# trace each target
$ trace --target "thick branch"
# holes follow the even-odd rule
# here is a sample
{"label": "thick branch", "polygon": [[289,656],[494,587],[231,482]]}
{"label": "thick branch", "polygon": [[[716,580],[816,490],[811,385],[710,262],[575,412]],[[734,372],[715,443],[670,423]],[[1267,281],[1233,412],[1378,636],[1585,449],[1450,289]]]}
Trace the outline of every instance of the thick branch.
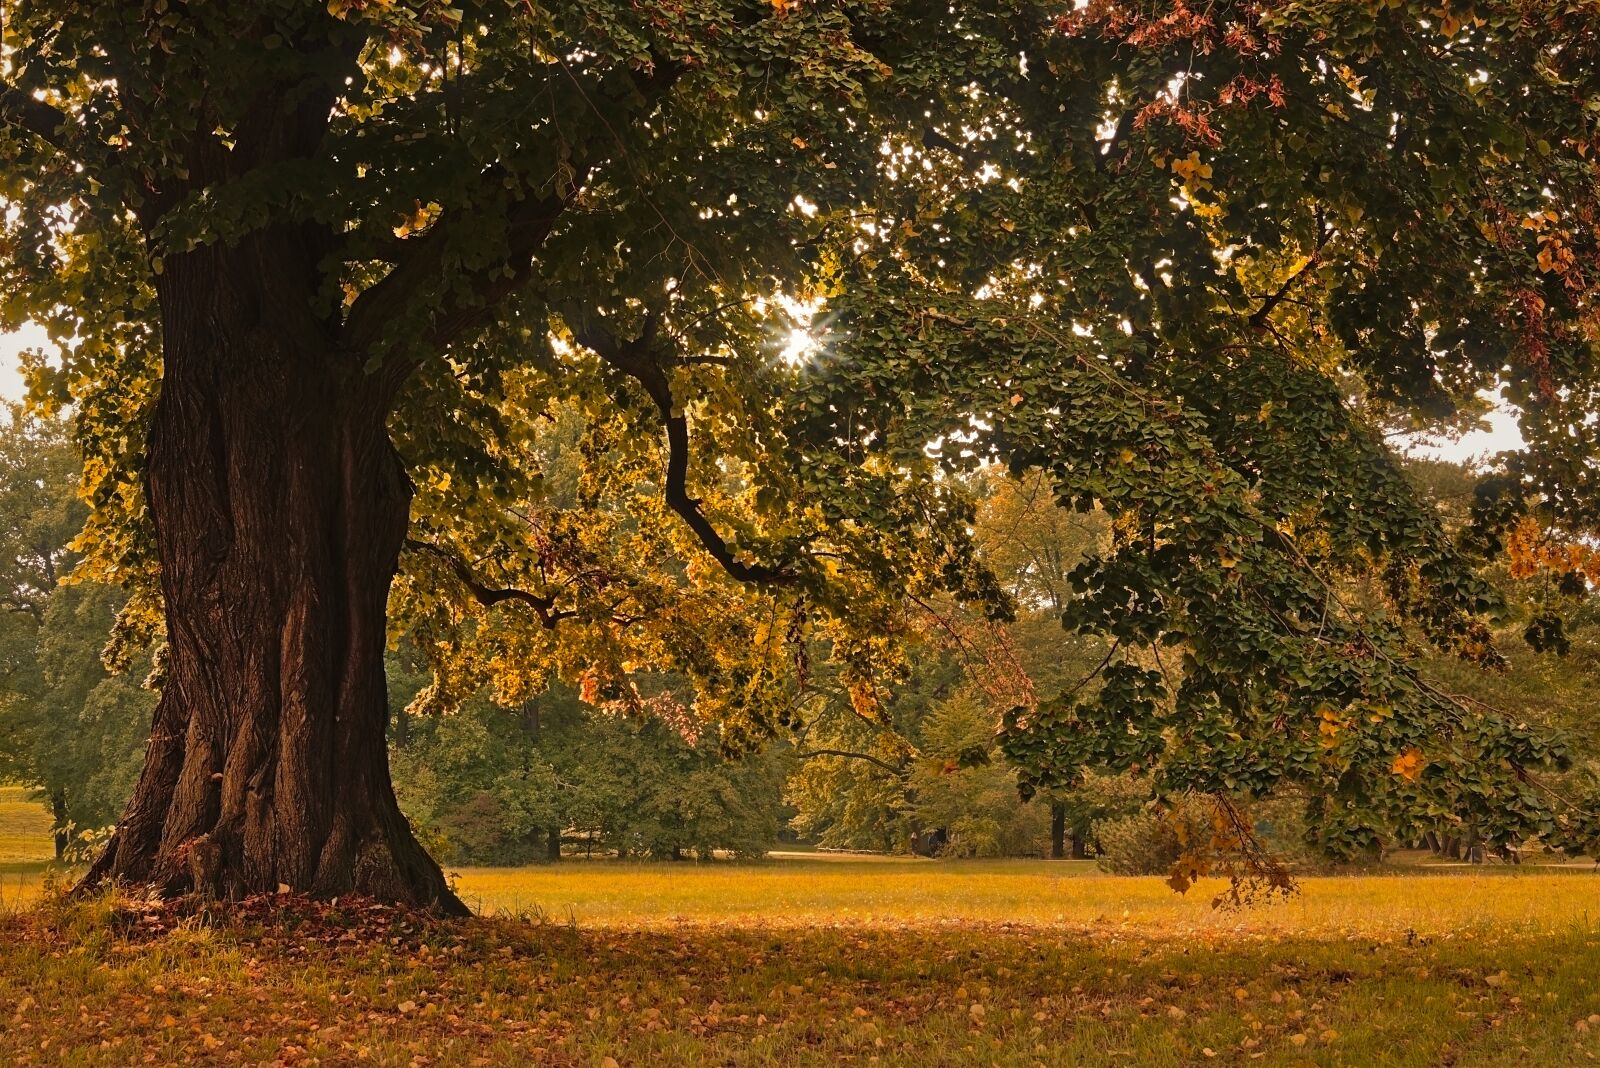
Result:
{"label": "thick branch", "polygon": [[29,614],[39,626],[43,626],[43,610],[41,606],[33,602],[20,599],[0,598],[0,608],[8,611]]}
{"label": "thick branch", "polygon": [[[383,280],[357,298],[348,315],[344,332],[347,348],[365,359],[383,356],[382,393],[386,404],[422,360],[489,321],[506,298],[526,284],[533,271],[538,250],[602,162],[603,153],[579,152],[571,159],[549,195],[524,199],[501,217],[484,212],[448,211],[425,236],[401,244],[416,246],[414,250],[387,250],[396,266]],[[459,231],[483,240],[485,230],[501,229],[506,245],[505,256],[466,272],[451,263],[450,245]],[[645,112],[671,89],[685,68],[660,61],[647,71],[631,70],[632,111]],[[420,302],[424,304],[444,298],[420,330],[406,332],[407,353],[374,352],[387,330]],[[564,61],[561,65],[608,134],[620,158],[626,161],[626,146],[575,73]],[[485,200],[497,195],[509,178],[524,179],[495,165],[480,175]]]}
{"label": "thick branch", "polygon": [[[501,221],[470,212],[442,217],[427,234],[402,244],[414,246],[398,256],[395,268],[381,281],[360,295],[351,307],[344,329],[345,348],[367,360],[381,354],[384,401],[392,397],[421,360],[488,320],[506,297],[524,284],[531,273],[537,251],[575,197],[588,172],[578,172],[567,190],[522,202]],[[506,255],[472,271],[459,271],[451,262],[450,247],[457,235],[496,225],[504,227]],[[420,302],[425,305],[448,293],[418,330],[405,331],[395,344],[411,346],[409,351],[379,353],[375,351],[396,322],[404,322]]]}

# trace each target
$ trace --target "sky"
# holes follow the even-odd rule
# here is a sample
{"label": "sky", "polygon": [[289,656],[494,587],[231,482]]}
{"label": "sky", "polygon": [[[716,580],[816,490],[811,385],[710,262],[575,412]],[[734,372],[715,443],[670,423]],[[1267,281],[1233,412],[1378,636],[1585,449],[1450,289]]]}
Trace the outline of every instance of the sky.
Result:
{"label": "sky", "polygon": [[[1516,447],[1522,442],[1511,413],[1497,409],[1489,414],[1487,429],[1474,431],[1453,442],[1444,441],[1413,445],[1410,450],[1419,454],[1452,460],[1467,461]],[[26,331],[0,335],[0,401],[14,401],[22,398],[23,386],[19,371],[19,354],[23,349],[43,341],[42,331]]]}
{"label": "sky", "polygon": [[43,331],[25,331],[11,334],[0,334],[0,400],[13,401],[21,399],[24,388],[19,371],[19,354],[22,349],[40,343],[43,339]]}
{"label": "sky", "polygon": [[1497,453],[1518,448],[1524,443],[1513,413],[1503,408],[1496,408],[1488,413],[1486,428],[1469,432],[1456,441],[1438,441],[1415,445],[1409,450],[1420,455],[1464,462],[1490,457]]}

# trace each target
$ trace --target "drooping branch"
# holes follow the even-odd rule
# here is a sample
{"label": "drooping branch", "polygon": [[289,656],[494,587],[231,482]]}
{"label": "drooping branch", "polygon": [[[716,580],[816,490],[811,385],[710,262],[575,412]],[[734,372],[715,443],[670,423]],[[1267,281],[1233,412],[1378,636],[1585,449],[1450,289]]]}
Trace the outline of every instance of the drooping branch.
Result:
{"label": "drooping branch", "polygon": [[426,553],[442,561],[449,567],[456,578],[481,605],[490,607],[510,601],[527,605],[533,609],[545,629],[554,629],[562,620],[574,617],[577,613],[571,610],[556,610],[554,597],[537,595],[529,591],[514,587],[491,587],[480,580],[465,561],[442,547],[415,539],[408,539],[406,545],[410,550]]}
{"label": "drooping branch", "polygon": [[668,504],[693,532],[702,546],[731,577],[744,582],[778,585],[794,582],[796,575],[758,563],[747,563],[740,560],[701,509],[700,501],[688,493],[687,479],[691,452],[687,416],[676,410],[668,374],[655,349],[658,322],[651,316],[639,338],[624,342],[602,328],[588,327],[575,332],[579,343],[595,352],[604,362],[641,385],[655,406],[667,433],[668,455],[663,494]]}

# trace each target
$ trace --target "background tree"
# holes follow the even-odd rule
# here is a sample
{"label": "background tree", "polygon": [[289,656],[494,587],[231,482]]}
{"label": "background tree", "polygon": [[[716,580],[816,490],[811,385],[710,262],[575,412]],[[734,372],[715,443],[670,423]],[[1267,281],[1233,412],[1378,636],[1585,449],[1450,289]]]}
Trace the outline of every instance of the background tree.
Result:
{"label": "background tree", "polygon": [[1016,770],[1005,763],[994,739],[1000,716],[1013,703],[1068,686],[1105,656],[1104,642],[1062,630],[1060,616],[1071,596],[1069,574],[1103,544],[1108,533],[1105,517],[1058,508],[1044,479],[1036,475],[1019,481],[992,467],[974,475],[974,541],[1015,606],[1015,619],[998,625],[953,603],[913,605],[918,636],[905,673],[892,681],[881,717],[863,716],[845,694],[814,681],[819,699],[803,713],[796,751],[806,762],[789,783],[789,797],[797,806],[796,828],[830,847],[921,851],[965,855],[1066,854],[1069,839],[1081,857],[1094,820],[1109,815],[1103,785],[1094,777],[1084,791],[1065,789],[1026,806],[1017,797]]}
{"label": "background tree", "polygon": [[62,776],[50,774],[51,765],[66,756],[43,738],[49,719],[40,701],[47,686],[38,658],[38,646],[51,596],[61,575],[74,563],[66,547],[83,518],[74,508],[75,464],[60,423],[29,420],[17,406],[9,406],[5,413],[4,448],[0,455],[0,562],[0,585],[0,716],[12,741],[0,755],[0,775],[44,784],[56,827],[56,849],[59,857],[66,844],[68,798]]}
{"label": "background tree", "polygon": [[913,764],[907,781],[908,809],[915,826],[938,829],[941,834],[941,856],[995,856],[1037,854],[1044,850],[1051,812],[1047,806],[1022,804],[1018,796],[1015,770],[996,759],[995,717],[981,694],[968,690],[958,691],[934,707],[921,729],[925,755]]}
{"label": "background tree", "polygon": [[467,702],[457,713],[420,720],[411,740],[394,754],[394,775],[402,808],[442,861],[469,864],[511,864],[558,859],[562,835],[581,841],[584,852],[664,859],[730,854],[737,857],[759,857],[774,843],[778,831],[783,762],[776,754],[729,761],[718,750],[714,736],[686,738],[657,718],[633,719],[587,707],[571,692],[557,686],[519,709],[503,709],[482,698]]}
{"label": "background tree", "polygon": [[124,596],[113,588],[91,583],[60,585],[77,561],[69,547],[86,514],[76,495],[79,464],[61,421],[30,419],[14,406],[7,409],[0,437],[0,607],[0,776],[38,787],[52,814],[57,859],[65,853],[76,830],[96,830],[112,823],[126,800],[146,736],[153,697],[127,674],[111,675],[101,660]]}
{"label": "background tree", "polygon": [[910,777],[918,761],[956,762],[958,752],[930,750],[923,728],[941,701],[949,699],[965,681],[961,661],[925,638],[899,676],[885,684],[886,696],[881,702],[860,708],[846,687],[822,673],[811,681],[812,694],[792,739],[798,765],[785,786],[785,798],[797,810],[791,824],[802,837],[828,848],[893,852],[936,852],[947,829],[937,822],[925,824],[913,816]]}
{"label": "background tree", "polygon": [[[1576,793],[1600,771],[1600,723],[1592,713],[1600,693],[1596,686],[1598,601],[1594,582],[1600,575],[1589,549],[1543,527],[1529,514],[1510,530],[1503,552],[1487,560],[1483,571],[1504,593],[1504,602],[1492,625],[1494,639],[1506,658],[1503,670],[1487,673],[1435,653],[1424,657],[1423,672],[1438,687],[1528,723],[1562,731],[1572,748],[1573,768],[1548,782],[1553,788]],[[1486,500],[1481,488],[1493,489],[1501,482],[1494,468],[1488,481],[1470,466],[1413,458],[1406,468],[1423,493],[1436,503],[1448,526],[1464,537],[1475,537],[1474,513]],[[1427,846],[1454,859],[1482,860],[1487,847],[1514,859],[1523,841],[1488,839],[1474,822],[1447,811],[1430,824],[1413,829],[1406,844]],[[1537,502],[1529,502],[1531,512],[1541,511]]]}

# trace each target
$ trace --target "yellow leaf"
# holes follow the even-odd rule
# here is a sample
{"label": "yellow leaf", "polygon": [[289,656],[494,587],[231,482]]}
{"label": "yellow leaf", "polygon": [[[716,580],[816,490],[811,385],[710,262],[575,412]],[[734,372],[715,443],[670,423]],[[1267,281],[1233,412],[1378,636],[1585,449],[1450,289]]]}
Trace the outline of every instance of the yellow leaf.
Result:
{"label": "yellow leaf", "polygon": [[1395,758],[1391,765],[1391,770],[1396,774],[1410,781],[1417,781],[1427,761],[1419,749],[1412,747]]}
{"label": "yellow leaf", "polygon": [[439,210],[439,205],[432,203],[424,206],[419,200],[415,205],[414,211],[402,217],[400,223],[392,228],[396,238],[405,238],[410,234],[424,229],[428,224],[433,213]]}

